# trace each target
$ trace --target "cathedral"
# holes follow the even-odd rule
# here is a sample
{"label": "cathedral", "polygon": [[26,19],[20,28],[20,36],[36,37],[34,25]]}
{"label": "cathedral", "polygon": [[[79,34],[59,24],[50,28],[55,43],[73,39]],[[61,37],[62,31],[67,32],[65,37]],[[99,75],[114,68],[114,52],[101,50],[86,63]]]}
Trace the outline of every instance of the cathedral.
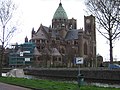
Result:
{"label": "cathedral", "polygon": [[52,19],[52,25],[48,27],[41,24],[38,30],[34,30],[34,28],[32,29],[31,36],[31,42],[35,43],[36,46],[34,51],[34,64],[39,67],[76,67],[75,58],[78,57],[82,57],[84,62],[82,66],[83,67],[95,67],[96,65],[96,38],[95,21],[95,17],[92,15],[88,16],[84,16],[84,30],[83,28],[79,29],[77,29],[77,20],[73,18],[71,19],[69,19],[66,12],[63,7],[61,2],[60,2],[58,7],[56,10]]}

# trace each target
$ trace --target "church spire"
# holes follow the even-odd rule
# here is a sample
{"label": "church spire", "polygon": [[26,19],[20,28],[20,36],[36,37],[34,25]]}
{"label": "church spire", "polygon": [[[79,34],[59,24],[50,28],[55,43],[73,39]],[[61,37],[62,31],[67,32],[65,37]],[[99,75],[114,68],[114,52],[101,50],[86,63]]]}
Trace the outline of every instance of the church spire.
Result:
{"label": "church spire", "polygon": [[59,7],[60,6],[62,6],[61,0],[60,1]]}

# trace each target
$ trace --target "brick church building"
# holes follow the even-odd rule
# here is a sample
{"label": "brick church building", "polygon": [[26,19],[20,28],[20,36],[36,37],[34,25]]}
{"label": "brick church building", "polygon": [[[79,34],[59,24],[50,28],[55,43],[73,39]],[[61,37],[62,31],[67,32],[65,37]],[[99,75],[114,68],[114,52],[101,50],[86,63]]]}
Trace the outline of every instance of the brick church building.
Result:
{"label": "brick church building", "polygon": [[77,20],[73,18],[72,19],[68,19],[67,13],[65,11],[63,7],[61,2],[60,2],[58,7],[54,14],[52,21],[52,25],[48,27],[45,26],[41,24],[38,30],[34,30],[34,28],[32,29],[31,36],[31,41],[35,43],[36,46],[34,56],[34,64],[39,67],[75,67],[76,65],[74,61],[74,58],[77,57],[82,57],[84,60],[84,64],[81,66],[86,67],[94,67],[96,64],[96,38],[95,21],[95,17],[91,15],[89,16],[84,16],[84,31],[82,27],[82,29],[77,29]]}

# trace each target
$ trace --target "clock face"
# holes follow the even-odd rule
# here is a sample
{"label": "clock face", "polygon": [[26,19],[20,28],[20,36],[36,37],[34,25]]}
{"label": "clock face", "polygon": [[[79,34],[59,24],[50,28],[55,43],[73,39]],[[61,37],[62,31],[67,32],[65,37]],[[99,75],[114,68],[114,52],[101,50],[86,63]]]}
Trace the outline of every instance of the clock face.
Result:
{"label": "clock face", "polygon": [[90,23],[90,19],[86,19],[86,23]]}

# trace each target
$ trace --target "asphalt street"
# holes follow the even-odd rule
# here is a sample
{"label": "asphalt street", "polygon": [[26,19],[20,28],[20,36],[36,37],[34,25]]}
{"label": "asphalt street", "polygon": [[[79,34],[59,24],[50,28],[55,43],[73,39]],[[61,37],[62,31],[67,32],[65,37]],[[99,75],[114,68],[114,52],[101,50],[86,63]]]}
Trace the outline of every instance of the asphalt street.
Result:
{"label": "asphalt street", "polygon": [[33,90],[31,89],[26,88],[13,85],[2,83],[0,81],[0,90]]}

